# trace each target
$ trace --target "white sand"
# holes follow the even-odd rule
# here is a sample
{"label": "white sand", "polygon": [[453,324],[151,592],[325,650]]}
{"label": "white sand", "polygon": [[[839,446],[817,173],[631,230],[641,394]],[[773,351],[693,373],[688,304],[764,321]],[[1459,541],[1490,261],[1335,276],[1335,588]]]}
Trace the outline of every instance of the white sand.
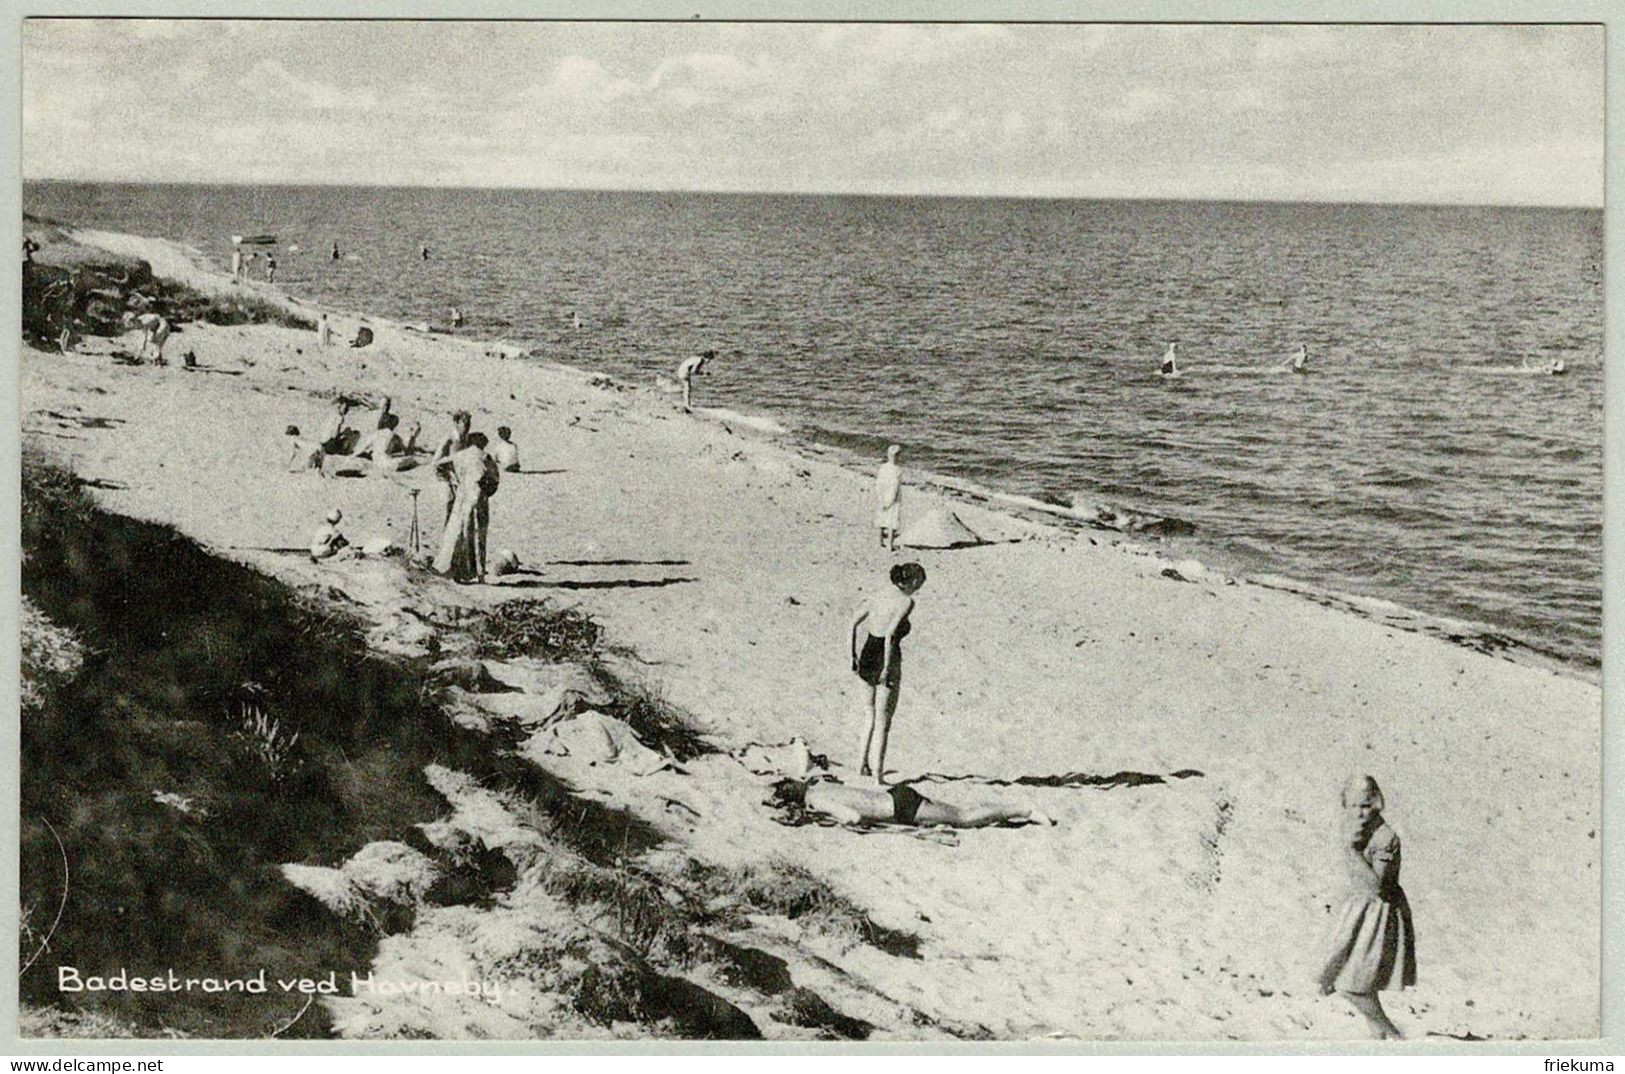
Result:
{"label": "white sand", "polygon": [[[955,845],[898,834],[777,826],[758,805],[765,789],[722,757],[638,779],[605,770],[598,790],[661,825],[688,854],[722,863],[781,857],[808,865],[885,925],[920,936],[922,958],[899,958],[862,945],[825,956],[884,995],[941,1020],[1010,1038],[1303,1039],[1359,1037],[1359,1024],[1339,1001],[1315,996],[1310,967],[1337,883],[1332,856],[1337,789],[1348,772],[1371,772],[1387,791],[1389,819],[1405,840],[1404,876],[1419,939],[1420,987],[1384,999],[1409,1034],[1584,1038],[1599,1030],[1600,689],[1581,678],[1489,657],[1254,585],[1171,581],[1145,552],[909,488],[904,517],[945,504],[992,545],[911,553],[930,573],[914,616],[889,764],[895,780],[930,773],[973,778],[923,788],[951,803],[994,799],[1042,808],[1058,827],[959,832]],[[369,318],[379,338],[372,348],[317,350],[314,332],[189,324],[169,342],[169,369],[116,367],[103,355],[22,355],[24,438],[70,460],[111,510],[171,523],[218,550],[301,585],[320,580],[363,600],[482,604],[512,596],[544,597],[582,606],[647,664],[631,664],[728,748],[798,736],[845,766],[857,752],[860,685],[848,668],[845,637],[853,608],[893,562],[871,530],[870,479],[707,415],[684,416],[660,393],[595,386],[583,372],[485,355],[490,346],[418,334]],[[512,586],[409,585],[394,565],[311,565],[295,557],[232,549],[303,546],[329,506],[343,507],[348,536],[406,535],[412,484],[429,541],[439,537],[441,488],[425,470],[396,479],[328,479],[284,472],[286,424],[317,434],[332,390],[395,398],[397,411],[436,443],[454,406],[473,410],[477,430],[511,425],[529,474],[507,475],[492,505],[492,543],[545,572]],[[149,260],[158,274],[223,290],[176,246],[97,233],[80,236]],[[987,779],[1140,773],[1165,777],[1184,769],[1201,774],[1136,786],[988,786]],[[118,419],[110,429],[85,428],[44,412]],[[359,319],[340,314],[335,328],[348,339]],[[178,368],[190,348],[207,370]]]}

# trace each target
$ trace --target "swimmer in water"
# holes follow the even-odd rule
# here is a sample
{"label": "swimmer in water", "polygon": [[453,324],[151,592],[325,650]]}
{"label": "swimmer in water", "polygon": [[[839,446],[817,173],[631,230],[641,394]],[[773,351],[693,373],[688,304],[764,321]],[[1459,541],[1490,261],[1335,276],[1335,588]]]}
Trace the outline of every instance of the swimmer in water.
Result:
{"label": "swimmer in water", "polygon": [[1164,377],[1176,377],[1180,375],[1177,366],[1177,342],[1170,342],[1163,358],[1160,369],[1160,375]]}
{"label": "swimmer in water", "polygon": [[1289,367],[1292,372],[1301,374],[1308,372],[1307,363],[1307,351],[1306,346],[1300,343],[1297,353],[1292,359]]}
{"label": "swimmer in water", "polygon": [[1552,360],[1548,368],[1548,372],[1552,375],[1561,375],[1567,372],[1566,363],[1560,358]]}

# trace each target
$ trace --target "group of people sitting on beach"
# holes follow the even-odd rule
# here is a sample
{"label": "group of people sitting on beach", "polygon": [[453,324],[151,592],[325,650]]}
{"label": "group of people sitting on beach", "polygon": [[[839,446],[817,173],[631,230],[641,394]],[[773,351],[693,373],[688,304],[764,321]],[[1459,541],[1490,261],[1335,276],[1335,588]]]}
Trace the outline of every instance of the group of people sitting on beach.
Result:
{"label": "group of people sitting on beach", "polygon": [[[320,440],[305,440],[297,426],[288,426],[286,433],[292,443],[289,470],[362,476],[368,473],[398,474],[429,464],[446,487],[446,508],[441,538],[431,563],[434,570],[462,583],[484,581],[494,568],[488,559],[489,503],[500,487],[501,473],[520,471],[519,452],[507,425],[497,428],[494,448],[485,433],[474,431],[468,411],[453,412],[451,432],[431,454],[418,446],[421,424],[414,421],[403,438],[391,398],[385,396],[369,430],[349,426],[347,417],[359,403],[343,395],[335,400],[333,417]],[[310,551],[313,560],[331,559],[350,546],[336,528],[343,514],[335,507],[312,539]],[[500,556],[499,574],[518,566],[511,553]],[[413,529],[416,533],[416,497],[419,490],[413,488]]]}

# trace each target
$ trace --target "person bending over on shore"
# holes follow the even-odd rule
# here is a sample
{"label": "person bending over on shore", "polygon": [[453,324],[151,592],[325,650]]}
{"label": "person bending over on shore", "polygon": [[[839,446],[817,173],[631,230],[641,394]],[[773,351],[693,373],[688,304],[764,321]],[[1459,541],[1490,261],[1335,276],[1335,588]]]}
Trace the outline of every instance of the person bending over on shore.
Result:
{"label": "person bending over on shore", "polygon": [[702,373],[706,363],[716,355],[715,350],[707,350],[684,360],[676,369],[676,378],[682,389],[684,411],[691,411],[692,378]]}
{"label": "person bending over on shore", "polygon": [[900,502],[902,487],[902,475],[899,460],[901,446],[893,444],[888,447],[886,461],[878,468],[876,478],[876,523],[879,529],[881,546],[895,553],[900,529]]}
{"label": "person bending over on shore", "polygon": [[171,333],[172,327],[168,319],[155,312],[145,312],[135,317],[133,322],[140,326],[143,333],[142,341],[138,357],[145,358],[150,347],[154,352],[154,364],[161,365],[167,364],[163,354],[164,347]]}
{"label": "person bending over on shore", "polygon": [[[866,727],[862,738],[859,773],[879,784],[884,782],[884,761],[891,723],[897,707],[901,670],[901,641],[910,631],[909,617],[915,605],[914,597],[926,580],[925,570],[918,562],[893,565],[889,575],[891,585],[878,593],[858,611],[851,625],[850,640],[851,668],[865,684]],[[860,645],[860,626],[867,628]]]}
{"label": "person bending over on shore", "polygon": [[306,470],[314,470],[325,477],[323,465],[326,455],[320,444],[301,439],[300,429],[295,425],[288,425],[285,432],[291,446],[291,452],[286,468],[291,472],[302,472]]}
{"label": "person bending over on shore", "polygon": [[1037,810],[997,805],[962,807],[931,800],[906,783],[886,787],[853,787],[829,780],[812,781],[789,778],[778,781],[767,804],[783,811],[792,823],[800,822],[808,814],[821,814],[845,824],[891,823],[927,827],[979,828],[1008,823],[1054,824],[1053,820]]}
{"label": "person bending over on shore", "polygon": [[1399,881],[1401,857],[1400,837],[1383,821],[1383,794],[1372,776],[1355,776],[1348,781],[1341,794],[1345,823],[1339,837],[1346,892],[1334,915],[1317,981],[1322,994],[1339,993],[1363,1016],[1372,1035],[1380,1039],[1401,1039],[1403,1035],[1389,1018],[1379,1001],[1378,990],[1412,987],[1416,982],[1415,940],[1410,907]]}
{"label": "person bending over on shore", "polygon": [[511,440],[512,433],[510,428],[506,426],[499,426],[496,431],[497,441],[492,453],[500,470],[508,472],[517,472],[521,469],[518,450]]}

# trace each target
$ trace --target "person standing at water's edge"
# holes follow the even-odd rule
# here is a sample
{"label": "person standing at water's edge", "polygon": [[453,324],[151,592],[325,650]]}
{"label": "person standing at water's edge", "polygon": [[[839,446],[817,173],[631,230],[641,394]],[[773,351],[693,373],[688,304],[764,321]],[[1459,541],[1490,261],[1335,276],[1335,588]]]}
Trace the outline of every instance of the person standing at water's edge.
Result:
{"label": "person standing at water's edge", "polygon": [[1177,342],[1170,342],[1163,358],[1159,371],[1161,376],[1168,377],[1176,377],[1180,375],[1177,366]]}
{"label": "person standing at water's edge", "polygon": [[232,277],[233,283],[241,283],[244,271],[243,264],[243,255],[240,247],[234,245],[231,257],[231,261]]}
{"label": "person standing at water's edge", "polygon": [[[921,564],[911,562],[893,566],[889,575],[890,585],[859,610],[852,623],[849,642],[852,669],[866,685],[866,724],[860,752],[860,776],[873,778],[876,783],[884,782],[884,762],[891,723],[897,707],[901,670],[901,641],[911,630],[909,618],[915,604],[914,597],[927,579]],[[860,626],[867,629],[860,646]]]}
{"label": "person standing at water's edge", "polygon": [[901,447],[895,444],[888,447],[886,460],[877,470],[875,490],[876,494],[876,524],[879,528],[881,546],[895,552],[900,529],[901,507],[902,473],[899,461]]}
{"label": "person standing at water's edge", "polygon": [[691,408],[692,378],[702,372],[706,363],[717,355],[715,350],[708,350],[684,360],[677,368],[676,377],[683,392],[683,409],[688,412]]}

